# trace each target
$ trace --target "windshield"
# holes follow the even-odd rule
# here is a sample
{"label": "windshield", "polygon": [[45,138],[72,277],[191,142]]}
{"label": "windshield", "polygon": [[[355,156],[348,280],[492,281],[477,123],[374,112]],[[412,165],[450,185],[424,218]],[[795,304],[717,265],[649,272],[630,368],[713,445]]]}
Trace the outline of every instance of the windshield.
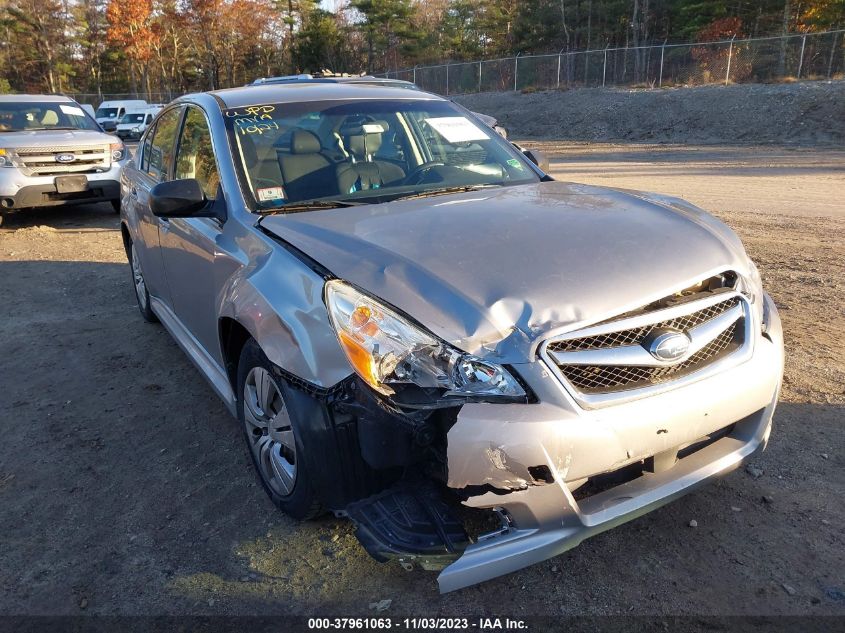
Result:
{"label": "windshield", "polygon": [[98,119],[113,118],[117,118],[118,108],[102,107],[96,110],[96,118]]}
{"label": "windshield", "polygon": [[144,119],[144,113],[127,113],[118,121],[122,124],[141,123]]}
{"label": "windshield", "polygon": [[70,102],[41,103],[35,102],[25,102],[11,103],[0,103],[0,132],[7,132],[50,129],[70,129],[99,130],[95,122],[76,103]]}
{"label": "windshield", "polygon": [[285,211],[335,203],[376,202],[448,191],[537,182],[539,178],[520,153],[493,131],[446,101],[416,99],[412,100],[367,100],[266,104],[226,110],[224,116],[243,178],[258,210]]}

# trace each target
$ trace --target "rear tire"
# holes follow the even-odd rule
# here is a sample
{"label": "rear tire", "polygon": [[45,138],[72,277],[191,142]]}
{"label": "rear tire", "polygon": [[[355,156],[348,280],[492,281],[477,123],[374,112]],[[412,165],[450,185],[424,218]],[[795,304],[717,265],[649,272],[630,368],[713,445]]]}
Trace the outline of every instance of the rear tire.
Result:
{"label": "rear tire", "polygon": [[323,512],[322,504],[314,490],[304,456],[306,448],[303,444],[302,426],[296,418],[295,412],[288,407],[290,387],[275,375],[274,367],[254,339],[250,339],[244,346],[239,359],[238,370],[237,416],[242,425],[248,450],[260,482],[271,500],[285,513],[296,519],[303,520],[316,517]]}
{"label": "rear tire", "polygon": [[137,257],[137,253],[133,242],[129,244],[129,260],[135,294],[139,310],[144,320],[150,323],[158,322],[158,318],[152,310],[150,299],[140,262]]}

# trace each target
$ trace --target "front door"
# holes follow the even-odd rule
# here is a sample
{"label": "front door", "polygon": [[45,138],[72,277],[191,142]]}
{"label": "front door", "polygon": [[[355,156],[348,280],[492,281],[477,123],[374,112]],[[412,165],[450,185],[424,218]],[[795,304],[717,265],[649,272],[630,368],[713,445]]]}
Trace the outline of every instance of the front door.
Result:
{"label": "front door", "polygon": [[[159,218],[159,241],[174,310],[178,318],[206,351],[215,356],[219,347],[215,282],[215,260],[220,250],[217,245],[222,229],[221,221],[213,218]],[[177,145],[174,169],[174,179],[194,178],[199,182],[207,198],[212,202],[221,196],[217,163],[213,150],[210,129],[204,112],[196,106],[188,106]]]}

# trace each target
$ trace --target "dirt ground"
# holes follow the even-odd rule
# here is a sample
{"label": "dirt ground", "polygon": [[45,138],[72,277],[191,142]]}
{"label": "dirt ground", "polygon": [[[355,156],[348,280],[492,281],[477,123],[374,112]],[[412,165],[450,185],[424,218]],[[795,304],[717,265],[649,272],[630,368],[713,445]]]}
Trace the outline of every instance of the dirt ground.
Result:
{"label": "dirt ground", "polygon": [[759,479],[742,470],[648,515],[592,539],[563,556],[486,584],[439,596],[434,575],[376,563],[358,546],[349,523],[332,518],[297,525],[278,512],[256,483],[238,426],[162,326],[143,323],[137,311],[115,216],[106,205],[9,216],[0,231],[0,403],[0,614],[306,614],[371,615],[370,603],[389,598],[388,615],[679,614],[845,614],[845,427],[845,151],[821,149],[592,146],[540,143],[553,157],[552,171],[558,178],[678,194],[712,210],[741,234],[782,314],[787,344],[786,378],[769,450],[757,460]]}
{"label": "dirt ground", "polygon": [[784,84],[750,84],[658,89],[654,90],[607,88],[531,92],[494,92],[454,97],[457,101],[472,110],[495,116],[514,138],[565,138],[573,141],[602,142],[737,144],[842,145],[845,141],[845,80]]}

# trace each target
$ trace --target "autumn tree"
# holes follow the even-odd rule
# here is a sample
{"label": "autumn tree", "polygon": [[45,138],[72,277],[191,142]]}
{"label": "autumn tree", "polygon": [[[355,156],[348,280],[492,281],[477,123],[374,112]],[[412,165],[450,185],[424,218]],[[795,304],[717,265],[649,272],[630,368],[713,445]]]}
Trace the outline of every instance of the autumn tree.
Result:
{"label": "autumn tree", "polygon": [[114,45],[120,47],[129,64],[129,78],[132,94],[138,94],[138,71],[141,71],[141,79],[147,94],[151,93],[149,67],[156,40],[156,33],[152,26],[152,0],[109,0],[106,10],[106,17],[108,21],[107,40]]}

